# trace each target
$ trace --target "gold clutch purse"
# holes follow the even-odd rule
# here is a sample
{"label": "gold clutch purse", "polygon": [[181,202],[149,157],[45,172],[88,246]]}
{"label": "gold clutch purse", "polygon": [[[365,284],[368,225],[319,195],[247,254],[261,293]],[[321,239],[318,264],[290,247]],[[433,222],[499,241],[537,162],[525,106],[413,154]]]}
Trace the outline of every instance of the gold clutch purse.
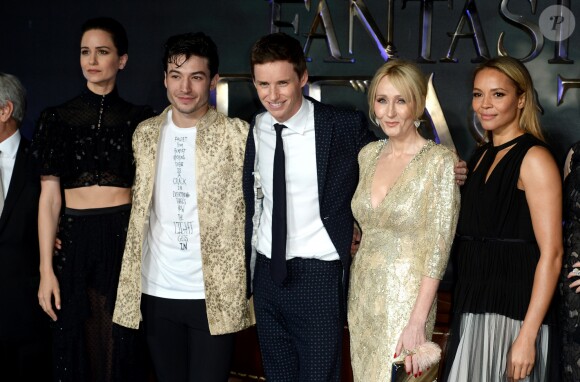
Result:
{"label": "gold clutch purse", "polygon": [[[392,363],[392,373],[391,382],[404,382],[409,381],[432,382],[436,382],[437,380],[439,363],[441,356],[441,349],[435,342],[428,341],[423,344],[418,346],[413,351],[404,350],[401,356],[402,358]],[[405,369],[404,360],[406,355],[411,355],[419,366],[419,369],[422,370],[422,374],[416,378],[412,375],[408,375]]]}

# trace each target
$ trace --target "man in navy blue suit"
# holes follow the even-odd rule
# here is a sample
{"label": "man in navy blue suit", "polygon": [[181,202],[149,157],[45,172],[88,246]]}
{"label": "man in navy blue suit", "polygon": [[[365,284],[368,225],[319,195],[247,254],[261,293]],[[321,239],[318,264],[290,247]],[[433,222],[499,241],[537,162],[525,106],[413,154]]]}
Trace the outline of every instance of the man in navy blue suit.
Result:
{"label": "man in navy blue suit", "polygon": [[[309,79],[305,59],[300,42],[282,32],[262,37],[252,48],[251,62],[254,84],[265,111],[257,115],[251,125],[247,144],[244,174],[244,188],[247,210],[246,249],[254,274],[253,286],[258,335],[267,381],[340,381],[342,333],[345,321],[346,286],[348,281],[353,223],[350,202],[358,181],[358,153],[363,146],[375,139],[362,113],[329,106],[303,96],[302,90]],[[285,179],[285,210],[281,216],[276,208],[282,198],[275,193],[280,172]],[[281,172],[274,160],[282,144],[284,163]],[[275,256],[281,244],[282,260]],[[284,240],[279,244],[280,231]]]}
{"label": "man in navy blue suit", "polygon": [[[375,139],[363,113],[329,106],[303,96],[302,91],[308,80],[306,63],[300,42],[284,33],[274,33],[263,37],[254,44],[251,54],[251,67],[255,87],[264,109],[252,121],[246,147],[243,182],[246,205],[246,252],[248,265],[253,271],[253,288],[258,337],[267,380],[276,382],[340,381],[342,333],[345,321],[345,306],[354,224],[350,203],[358,182],[358,153],[363,146]],[[457,182],[461,185],[466,177],[465,161],[455,168]]]}
{"label": "man in navy blue suit", "polygon": [[0,292],[3,297],[2,312],[0,316],[0,379],[8,381],[51,381],[51,351],[48,321],[38,303],[37,293],[39,281],[39,251],[37,227],[38,205],[40,190],[40,178],[36,171],[29,148],[30,142],[20,134],[19,128],[24,117],[25,109],[25,90],[19,80],[13,75],[0,73]]}

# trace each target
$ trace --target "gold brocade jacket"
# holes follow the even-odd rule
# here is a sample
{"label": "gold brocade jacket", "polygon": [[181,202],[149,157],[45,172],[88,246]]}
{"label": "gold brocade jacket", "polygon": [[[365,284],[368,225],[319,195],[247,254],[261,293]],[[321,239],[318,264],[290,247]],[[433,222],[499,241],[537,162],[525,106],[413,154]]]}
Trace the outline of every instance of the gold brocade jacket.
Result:
{"label": "gold brocade jacket", "polygon": [[[248,131],[248,124],[240,119],[231,119],[211,108],[197,124],[196,149],[196,179],[202,262],[208,321],[211,334],[216,335],[241,331],[254,323],[252,305],[247,296],[247,286],[244,243],[245,207],[242,190],[242,174],[244,154]],[[140,123],[134,134],[132,143],[136,165],[136,174],[133,188],[132,207],[113,318],[114,323],[131,328],[137,328],[142,318],[140,310],[141,296],[141,282],[142,250],[149,223],[149,215],[155,178],[160,132],[166,120],[170,106],[160,115]]]}

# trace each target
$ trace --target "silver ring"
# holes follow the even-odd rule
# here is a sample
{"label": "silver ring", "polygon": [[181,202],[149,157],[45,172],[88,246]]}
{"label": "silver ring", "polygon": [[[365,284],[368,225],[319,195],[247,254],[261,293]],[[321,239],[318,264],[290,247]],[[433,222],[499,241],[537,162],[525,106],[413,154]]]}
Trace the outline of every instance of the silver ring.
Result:
{"label": "silver ring", "polygon": [[579,277],[580,277],[580,269],[578,268],[573,268],[572,272],[571,272],[574,276]]}

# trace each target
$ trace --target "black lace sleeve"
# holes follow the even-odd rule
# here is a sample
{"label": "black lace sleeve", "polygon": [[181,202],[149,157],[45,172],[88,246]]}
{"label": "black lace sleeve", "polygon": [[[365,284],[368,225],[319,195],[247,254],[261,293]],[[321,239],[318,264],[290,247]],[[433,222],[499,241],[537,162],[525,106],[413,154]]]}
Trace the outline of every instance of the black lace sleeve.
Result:
{"label": "black lace sleeve", "polygon": [[42,113],[33,140],[33,154],[39,164],[40,175],[51,175],[60,177],[61,186],[66,189],[96,185],[128,188],[132,186],[135,170],[132,148],[132,136],[135,129],[140,122],[155,115],[150,106],[136,106],[119,97],[115,88],[110,94],[98,95],[87,90],[83,91],[80,95],[58,106],[49,108]]}
{"label": "black lace sleeve", "polygon": [[571,159],[570,166],[570,170],[572,171],[579,168],[580,166],[580,141],[575,143],[572,147],[573,153]]}
{"label": "black lace sleeve", "polygon": [[578,256],[580,252],[580,141],[572,146],[573,153],[570,164],[570,172],[564,181],[563,194],[563,235],[564,253],[559,285],[559,289],[561,297],[559,318],[562,336],[562,359],[563,381],[580,381],[580,368],[578,362],[580,358],[580,295],[575,292],[576,288],[570,288],[570,284],[579,279],[575,277],[568,279],[568,274],[574,269],[573,265],[580,260]]}
{"label": "black lace sleeve", "polygon": [[32,147],[32,154],[39,167],[40,175],[51,175],[59,177],[61,176],[63,169],[66,140],[62,136],[57,110],[52,107],[42,112],[33,136]]}

